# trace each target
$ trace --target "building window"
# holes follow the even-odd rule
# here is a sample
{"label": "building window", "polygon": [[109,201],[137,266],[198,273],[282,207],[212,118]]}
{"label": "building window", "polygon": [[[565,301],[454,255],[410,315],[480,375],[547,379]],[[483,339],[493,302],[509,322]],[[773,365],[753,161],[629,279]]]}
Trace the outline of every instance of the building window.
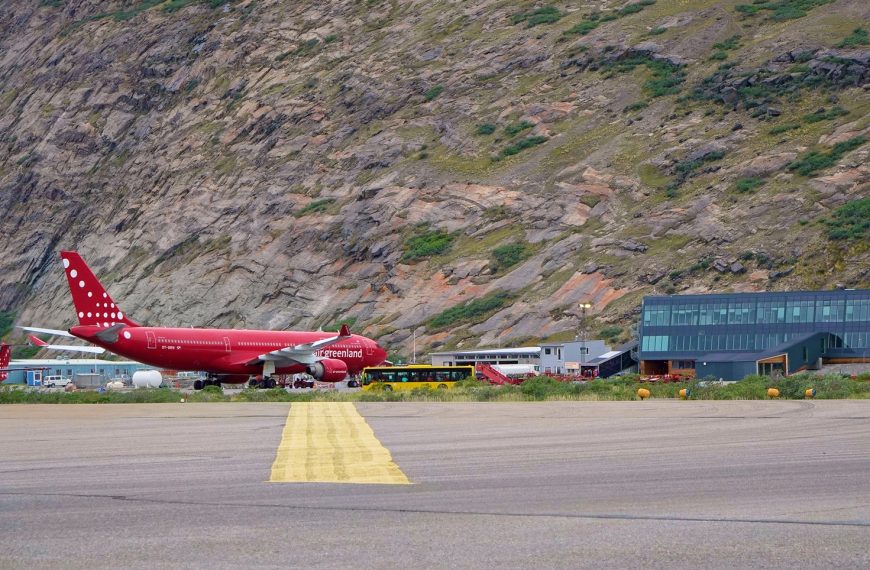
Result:
{"label": "building window", "polygon": [[677,360],[672,362],[673,368],[678,369],[695,369],[695,362],[690,360]]}
{"label": "building window", "polygon": [[808,362],[809,358],[808,357],[808,349],[805,345],[802,350],[803,362]]}
{"label": "building window", "polygon": [[668,326],[670,323],[670,306],[653,305],[644,309],[644,326]]}
{"label": "building window", "polygon": [[651,336],[643,336],[642,346],[641,350],[651,352],[661,352],[669,350],[669,336]]}
{"label": "building window", "polygon": [[551,348],[545,348],[544,351],[545,355],[551,355]]}
{"label": "building window", "polygon": [[851,299],[846,301],[845,314],[845,319],[847,322],[866,321],[870,321],[870,299]]}
{"label": "building window", "polygon": [[844,318],[845,309],[843,300],[821,300],[817,302],[816,311],[816,322],[842,322]]}

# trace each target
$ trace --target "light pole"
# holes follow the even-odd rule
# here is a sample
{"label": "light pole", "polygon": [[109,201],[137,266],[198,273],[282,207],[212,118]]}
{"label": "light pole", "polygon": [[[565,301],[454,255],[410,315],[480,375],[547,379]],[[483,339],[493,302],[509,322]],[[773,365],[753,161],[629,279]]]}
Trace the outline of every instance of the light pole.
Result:
{"label": "light pole", "polygon": [[582,302],[578,305],[581,309],[580,338],[581,342],[580,353],[580,375],[583,375],[582,365],[584,361],[584,355],[586,343],[586,320],[587,310],[591,308],[592,304],[588,302]]}

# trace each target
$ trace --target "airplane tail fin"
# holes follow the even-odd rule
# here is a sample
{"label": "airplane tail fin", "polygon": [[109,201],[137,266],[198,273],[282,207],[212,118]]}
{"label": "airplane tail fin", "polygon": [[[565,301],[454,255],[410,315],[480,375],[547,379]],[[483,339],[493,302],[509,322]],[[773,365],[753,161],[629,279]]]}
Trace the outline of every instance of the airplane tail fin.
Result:
{"label": "airplane tail fin", "polygon": [[34,346],[40,348],[48,346],[48,343],[45,342],[40,339],[34,335],[29,335],[28,338],[29,342]]}
{"label": "airplane tail fin", "polygon": [[7,368],[10,362],[11,354],[11,347],[8,345],[0,342],[0,384],[8,378],[8,371],[1,371]]}
{"label": "airplane tail fin", "polygon": [[90,325],[102,327],[109,327],[115,324],[120,323],[130,326],[139,326],[139,324],[129,319],[120,309],[78,253],[74,252],[62,251],[61,255],[71,294],[80,325]]}

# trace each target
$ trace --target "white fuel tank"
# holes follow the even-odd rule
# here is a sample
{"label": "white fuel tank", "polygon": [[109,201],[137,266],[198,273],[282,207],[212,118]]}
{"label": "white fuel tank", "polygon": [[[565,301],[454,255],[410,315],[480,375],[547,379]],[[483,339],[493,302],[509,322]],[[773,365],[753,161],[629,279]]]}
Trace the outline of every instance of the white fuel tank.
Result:
{"label": "white fuel tank", "polygon": [[158,388],[162,382],[162,377],[159,371],[155,370],[141,370],[133,373],[132,378],[132,385],[136,388]]}

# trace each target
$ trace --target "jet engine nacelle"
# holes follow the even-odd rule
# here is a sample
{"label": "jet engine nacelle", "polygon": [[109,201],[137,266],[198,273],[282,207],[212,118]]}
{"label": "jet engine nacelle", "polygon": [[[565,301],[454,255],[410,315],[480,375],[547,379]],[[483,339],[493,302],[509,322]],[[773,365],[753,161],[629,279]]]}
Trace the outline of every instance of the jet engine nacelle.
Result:
{"label": "jet engine nacelle", "polygon": [[338,382],[343,380],[347,375],[347,364],[342,360],[326,358],[319,361],[307,367],[307,373],[319,381],[330,382]]}

